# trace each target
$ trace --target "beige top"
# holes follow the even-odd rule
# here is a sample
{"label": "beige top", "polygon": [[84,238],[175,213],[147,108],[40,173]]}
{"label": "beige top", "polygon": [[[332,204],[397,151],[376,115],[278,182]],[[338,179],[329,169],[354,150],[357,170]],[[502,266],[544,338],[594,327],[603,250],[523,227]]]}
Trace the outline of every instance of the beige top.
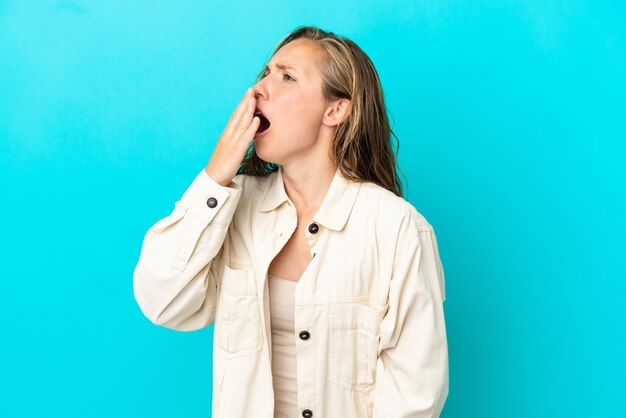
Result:
{"label": "beige top", "polygon": [[[337,170],[316,213],[298,230],[300,221],[295,205],[286,192],[281,167],[267,176],[237,174],[228,187],[217,182],[202,168],[169,214],[155,222],[146,233],[133,279],[134,296],[143,313],[156,325],[182,331],[198,330],[214,324],[212,417],[228,418],[271,417],[275,398],[273,391],[272,350],[278,353],[276,364],[281,371],[295,369],[281,366],[287,357],[280,330],[275,344],[272,338],[267,268],[296,231],[303,235],[313,257],[298,279],[293,318],[295,329],[290,339],[296,351],[298,413],[292,417],[334,418],[391,417],[431,418],[439,416],[448,393],[448,357],[443,305],[445,298],[444,275],[433,227],[412,204],[376,183],[351,181]],[[293,285],[273,279],[273,285]],[[280,307],[273,313],[284,319]]]}
{"label": "beige top", "polygon": [[272,339],[272,368],[275,405],[274,418],[292,418],[298,416],[297,399],[297,380],[294,320],[294,298],[297,281],[281,278],[268,274],[269,282],[270,315]]}

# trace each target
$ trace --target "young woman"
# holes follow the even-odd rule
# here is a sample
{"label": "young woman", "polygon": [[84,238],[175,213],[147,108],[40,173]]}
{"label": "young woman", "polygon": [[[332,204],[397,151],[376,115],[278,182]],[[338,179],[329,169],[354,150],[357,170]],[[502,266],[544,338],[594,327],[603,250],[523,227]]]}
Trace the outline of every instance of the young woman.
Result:
{"label": "young woman", "polygon": [[318,417],[322,418],[379,417],[438,417],[448,394],[448,357],[443,305],[445,299],[444,274],[432,225],[404,199],[396,171],[382,89],[375,68],[365,53],[353,41],[307,25],[293,31],[278,44],[254,87],[248,90],[232,115],[207,164],[176,203],[171,214],[155,223],[147,232],[134,274],[134,295],[143,313],[155,324],[180,331],[197,330],[214,324],[213,417],[226,418]]}

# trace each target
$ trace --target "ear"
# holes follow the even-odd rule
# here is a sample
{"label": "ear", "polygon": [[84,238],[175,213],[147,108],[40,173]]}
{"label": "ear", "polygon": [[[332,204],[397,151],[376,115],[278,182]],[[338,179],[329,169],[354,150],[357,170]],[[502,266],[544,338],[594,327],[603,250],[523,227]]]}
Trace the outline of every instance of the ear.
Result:
{"label": "ear", "polygon": [[342,122],[346,120],[351,110],[351,101],[345,98],[341,98],[330,103],[326,110],[324,114],[323,122],[327,125],[332,126],[336,126]]}

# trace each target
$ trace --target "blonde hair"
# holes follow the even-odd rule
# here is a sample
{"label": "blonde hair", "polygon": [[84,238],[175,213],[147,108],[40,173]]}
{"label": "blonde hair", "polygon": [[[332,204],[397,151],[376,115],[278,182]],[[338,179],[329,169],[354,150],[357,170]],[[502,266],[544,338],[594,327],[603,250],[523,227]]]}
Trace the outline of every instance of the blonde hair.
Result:
{"label": "blonde hair", "polygon": [[[293,40],[302,38],[317,41],[324,51],[320,67],[323,97],[328,101],[345,98],[351,101],[351,110],[347,118],[338,125],[334,135],[331,156],[345,178],[360,182],[372,182],[391,191],[398,196],[404,197],[402,184],[396,172],[397,156],[393,151],[390,140],[392,135],[396,140],[399,148],[399,141],[389,125],[382,87],[376,70],[370,59],[353,41],[313,26],[299,26],[280,41],[273,51],[271,57],[282,47]],[[253,141],[237,173],[258,176],[266,176],[278,169],[278,165],[263,160],[256,154]],[[257,82],[264,76],[265,64],[256,77]]]}

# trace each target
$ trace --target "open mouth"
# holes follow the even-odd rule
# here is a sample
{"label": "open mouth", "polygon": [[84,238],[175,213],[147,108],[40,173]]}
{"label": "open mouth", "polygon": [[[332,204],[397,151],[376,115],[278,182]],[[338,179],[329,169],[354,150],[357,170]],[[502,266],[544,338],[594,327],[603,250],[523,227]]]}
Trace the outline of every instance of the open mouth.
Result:
{"label": "open mouth", "polygon": [[258,116],[260,120],[260,124],[257,133],[261,133],[268,129],[269,128],[271,124],[267,118],[261,112],[257,110],[254,114],[254,116]]}

